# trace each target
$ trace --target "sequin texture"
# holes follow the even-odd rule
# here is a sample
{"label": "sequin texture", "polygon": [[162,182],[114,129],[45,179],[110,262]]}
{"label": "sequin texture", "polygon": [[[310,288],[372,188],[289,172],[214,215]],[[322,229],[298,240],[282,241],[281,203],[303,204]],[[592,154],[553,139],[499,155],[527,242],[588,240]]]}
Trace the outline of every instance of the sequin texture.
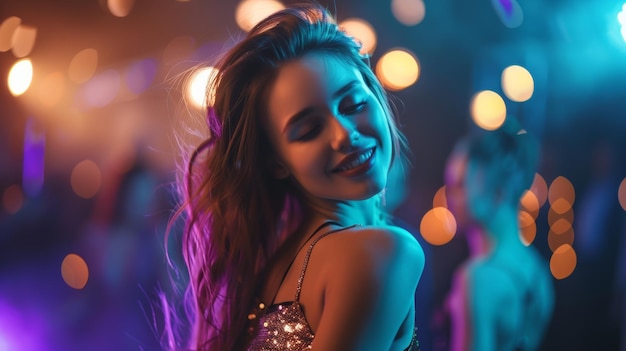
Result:
{"label": "sequin texture", "polygon": [[248,349],[251,351],[272,351],[295,350],[310,350],[314,335],[305,319],[300,304],[296,301],[289,302],[273,305],[268,308],[267,313],[261,316],[258,321],[257,329]]}

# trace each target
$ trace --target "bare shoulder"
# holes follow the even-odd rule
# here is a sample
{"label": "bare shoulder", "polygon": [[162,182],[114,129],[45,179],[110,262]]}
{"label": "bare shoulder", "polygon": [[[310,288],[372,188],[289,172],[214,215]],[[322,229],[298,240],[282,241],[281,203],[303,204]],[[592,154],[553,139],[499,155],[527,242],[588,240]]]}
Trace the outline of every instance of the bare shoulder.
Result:
{"label": "bare shoulder", "polygon": [[364,256],[374,259],[383,261],[392,260],[397,260],[424,264],[424,254],[420,245],[413,235],[404,229],[396,226],[357,226],[336,234],[330,235],[319,242],[320,249],[322,249],[332,258],[336,258],[340,259],[348,257],[354,258]]}
{"label": "bare shoulder", "polygon": [[416,280],[420,277],[424,264],[424,252],[417,240],[407,231],[399,227],[391,226],[364,226],[362,227],[355,227],[326,237],[319,241],[317,251],[325,256],[326,266],[332,270],[332,275],[352,275],[360,273],[373,274],[377,272],[384,274],[390,270],[408,267],[417,273]]}
{"label": "bare shoulder", "polygon": [[[327,350],[390,350],[404,322],[413,318],[411,314],[415,291],[424,266],[424,255],[421,247],[412,235],[403,229],[396,227],[385,226],[383,227],[355,227],[328,236],[319,241],[311,259],[320,263],[320,286],[323,292],[323,309],[316,334],[316,348]],[[400,342],[405,346],[410,338],[410,333]]]}

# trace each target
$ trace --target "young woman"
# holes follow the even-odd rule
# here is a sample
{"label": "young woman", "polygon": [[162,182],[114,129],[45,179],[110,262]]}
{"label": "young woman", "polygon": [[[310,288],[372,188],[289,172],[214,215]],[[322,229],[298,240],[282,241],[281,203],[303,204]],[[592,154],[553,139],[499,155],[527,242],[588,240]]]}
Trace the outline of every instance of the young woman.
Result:
{"label": "young woman", "polygon": [[529,188],[533,180],[537,158],[537,146],[528,134],[521,130],[511,116],[500,130],[473,135],[460,141],[449,158],[446,168],[446,192],[448,204],[467,240],[470,257],[456,272],[448,302],[448,307],[451,314],[451,350],[505,351],[510,350],[536,350],[539,346],[552,315],[554,296],[552,282],[547,263],[532,246],[525,246],[520,239],[519,214],[519,202],[524,191]]}
{"label": "young woman", "polygon": [[392,117],[384,90],[359,52],[359,43],[341,31],[324,8],[314,5],[301,5],[278,12],[260,23],[219,61],[217,76],[208,90],[216,94],[208,113],[210,136],[194,153],[189,162],[184,192],[186,221],[183,253],[190,277],[188,295],[195,327],[189,348],[196,350],[410,350],[417,350],[414,322],[414,295],[424,264],[423,253],[415,238],[401,228],[388,225],[381,202],[391,164],[401,159],[404,140]]}

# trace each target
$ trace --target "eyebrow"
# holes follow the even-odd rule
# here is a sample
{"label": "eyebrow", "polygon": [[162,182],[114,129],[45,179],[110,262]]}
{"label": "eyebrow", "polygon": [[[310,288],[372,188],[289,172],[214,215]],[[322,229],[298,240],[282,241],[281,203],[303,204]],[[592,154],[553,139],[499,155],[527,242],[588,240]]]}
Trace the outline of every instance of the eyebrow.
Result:
{"label": "eyebrow", "polygon": [[[284,127],[283,132],[286,132],[288,128],[303,119],[308,115],[312,113],[316,108],[312,106],[308,106],[291,116]],[[356,80],[352,80],[333,93],[332,97],[335,99],[339,97],[352,89],[360,83]]]}

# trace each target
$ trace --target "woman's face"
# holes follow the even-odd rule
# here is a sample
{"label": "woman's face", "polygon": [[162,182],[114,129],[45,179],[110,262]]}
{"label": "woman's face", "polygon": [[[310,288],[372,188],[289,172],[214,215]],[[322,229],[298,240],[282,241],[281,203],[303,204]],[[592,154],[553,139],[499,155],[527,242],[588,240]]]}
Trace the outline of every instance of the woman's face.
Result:
{"label": "woman's face", "polygon": [[469,160],[465,150],[456,150],[449,158],[446,164],[445,174],[446,192],[446,198],[448,207],[454,215],[459,227],[464,228],[472,222],[485,224],[491,220],[494,214],[494,210],[498,206],[498,202],[493,184],[488,184],[486,178],[486,169],[476,162]]}
{"label": "woman's face", "polygon": [[286,63],[280,68],[274,83],[270,88],[265,128],[276,154],[276,177],[291,176],[305,191],[318,198],[334,200],[362,200],[377,194],[385,187],[392,156],[392,142],[387,117],[381,105],[365,83],[359,71],[343,61],[332,56],[320,54],[309,54],[297,60]]}

